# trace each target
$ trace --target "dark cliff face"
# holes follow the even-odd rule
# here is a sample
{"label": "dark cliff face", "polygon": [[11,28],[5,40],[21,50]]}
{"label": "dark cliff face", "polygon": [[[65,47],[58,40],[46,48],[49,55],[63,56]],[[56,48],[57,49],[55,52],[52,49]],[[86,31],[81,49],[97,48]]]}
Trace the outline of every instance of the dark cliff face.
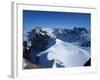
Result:
{"label": "dark cliff face", "polygon": [[[49,47],[55,44],[55,42],[56,38],[52,37],[49,35],[48,35],[46,31],[42,31],[39,27],[38,31],[37,29],[33,29],[31,33],[29,35],[29,40],[31,41],[31,45],[33,46],[30,46],[34,49],[38,49],[39,52],[40,50],[40,52],[45,50]],[[49,46],[49,44],[50,44],[50,45]]]}
{"label": "dark cliff face", "polygon": [[[50,35],[49,36],[47,31],[40,30],[42,29],[40,28],[37,28],[33,29],[30,33],[29,32],[28,39],[31,43],[30,49],[29,50],[25,50],[27,49],[25,48],[24,53],[24,58],[25,58],[29,59],[27,60],[34,64],[39,64],[39,57],[37,56],[40,52],[44,51],[56,43],[56,38]],[[23,46],[25,47],[26,47],[27,46]],[[28,52],[30,53],[27,53]]]}

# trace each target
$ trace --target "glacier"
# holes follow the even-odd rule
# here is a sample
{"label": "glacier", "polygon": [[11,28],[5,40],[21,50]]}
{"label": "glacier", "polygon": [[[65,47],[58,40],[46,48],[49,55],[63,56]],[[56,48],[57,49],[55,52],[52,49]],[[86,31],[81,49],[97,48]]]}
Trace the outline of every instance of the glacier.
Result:
{"label": "glacier", "polygon": [[[40,64],[45,62],[42,61],[43,58],[46,58],[44,57],[41,59],[41,57],[43,54],[47,54],[48,52],[47,58],[49,61],[54,60],[54,62],[52,66],[52,68],[55,68],[61,66],[68,67],[72,67],[83,66],[85,62],[89,60],[90,56],[89,52],[85,50],[84,50],[77,46],[72,44],[72,43],[65,42],[61,40],[57,39],[56,40],[56,44],[51,47],[45,51],[41,52],[38,56],[40,56],[40,58],[41,62],[40,60]],[[57,66],[58,63],[59,66]]]}

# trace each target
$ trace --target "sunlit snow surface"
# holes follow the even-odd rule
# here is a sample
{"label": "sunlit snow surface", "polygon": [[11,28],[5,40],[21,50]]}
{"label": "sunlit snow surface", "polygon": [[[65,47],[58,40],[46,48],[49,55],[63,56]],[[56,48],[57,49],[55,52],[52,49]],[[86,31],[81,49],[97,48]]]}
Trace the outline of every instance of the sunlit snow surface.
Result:
{"label": "sunlit snow surface", "polygon": [[44,65],[43,66],[47,65],[44,60],[44,58],[47,58],[48,61],[50,61],[54,60],[52,67],[53,68],[55,68],[59,66],[68,67],[72,67],[83,66],[85,62],[89,60],[90,56],[90,52],[83,49],[78,46],[77,46],[72,43],[65,42],[59,39],[56,39],[56,43],[51,47],[45,51],[41,52],[38,56],[40,56],[40,59],[42,55],[46,54],[47,56],[48,57],[43,57],[43,59],[41,59],[40,63]]}

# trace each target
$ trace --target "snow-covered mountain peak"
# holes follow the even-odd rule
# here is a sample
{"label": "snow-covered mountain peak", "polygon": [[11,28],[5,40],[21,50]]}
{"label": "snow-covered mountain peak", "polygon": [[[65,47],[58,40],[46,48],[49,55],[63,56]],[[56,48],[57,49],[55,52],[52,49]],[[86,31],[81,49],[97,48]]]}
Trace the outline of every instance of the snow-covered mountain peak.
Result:
{"label": "snow-covered mountain peak", "polygon": [[[38,27],[33,29],[32,30],[27,36],[28,36],[27,43],[29,42],[32,44],[28,46],[31,47],[30,54],[27,54],[29,57],[30,62],[34,64],[37,63],[37,57],[39,57],[39,58],[38,62],[41,67],[45,68],[54,67],[52,68],[59,67],[73,67],[82,66],[86,63],[85,62],[89,60],[91,55],[90,52],[91,51],[87,49],[89,48],[90,50],[90,44],[91,42],[90,37],[90,33],[84,28],[65,29],[55,28],[42,27]],[[26,54],[25,56],[27,57]]]}
{"label": "snow-covered mountain peak", "polygon": [[45,27],[46,28],[41,28],[42,31],[46,31],[47,35],[52,37],[56,37],[53,32],[54,32],[54,29]]}
{"label": "snow-covered mountain peak", "polygon": [[56,40],[56,44],[55,44],[51,47],[45,51],[41,52],[38,56],[40,56],[40,59],[42,55],[48,53],[47,58],[47,59],[51,61],[52,60],[54,60],[53,66],[51,67],[58,67],[57,64],[60,66],[62,66],[62,65],[66,67],[72,67],[85,65],[84,64],[88,59],[89,61],[90,56],[89,52],[86,51],[82,49],[77,46],[76,46],[71,43],[65,42],[61,40],[57,39]]}

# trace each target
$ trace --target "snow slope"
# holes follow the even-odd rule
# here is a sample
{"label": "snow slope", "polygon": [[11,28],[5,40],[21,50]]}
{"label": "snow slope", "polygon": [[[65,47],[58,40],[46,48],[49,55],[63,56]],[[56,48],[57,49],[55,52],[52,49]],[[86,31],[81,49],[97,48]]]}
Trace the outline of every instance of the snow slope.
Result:
{"label": "snow slope", "polygon": [[[52,68],[61,67],[74,67],[83,66],[85,62],[89,60],[90,56],[89,52],[90,54],[90,52],[83,49],[71,43],[65,42],[59,39],[56,39],[56,44],[55,44],[51,47],[37,55],[40,56],[40,65],[41,63],[43,66],[47,65],[48,68],[48,66],[46,62],[47,61],[41,61],[46,59],[44,58],[47,58],[48,61],[52,61],[53,60],[54,61],[53,64],[51,63],[52,64]],[[45,54],[46,54],[47,56],[48,57],[43,57],[41,56]],[[42,60],[41,58],[42,57]]]}

